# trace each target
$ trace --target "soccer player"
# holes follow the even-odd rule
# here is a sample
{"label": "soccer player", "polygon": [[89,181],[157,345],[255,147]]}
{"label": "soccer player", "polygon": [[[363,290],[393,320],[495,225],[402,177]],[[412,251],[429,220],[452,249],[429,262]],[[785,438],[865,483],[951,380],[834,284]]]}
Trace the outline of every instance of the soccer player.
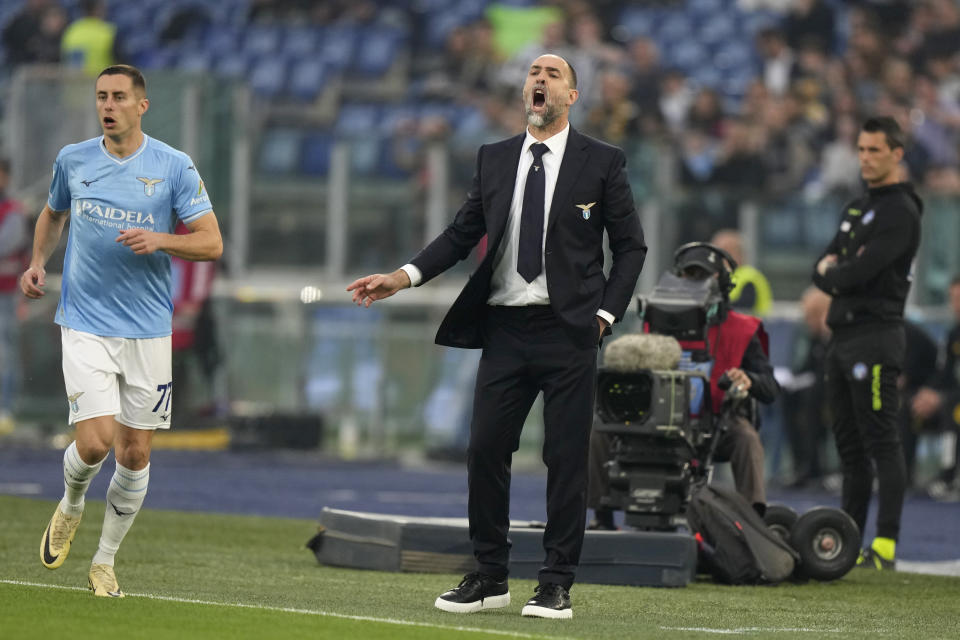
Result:
{"label": "soccer player", "polygon": [[[104,136],[64,147],[56,158],[48,201],[36,223],[31,263],[20,279],[21,291],[30,299],[45,295],[45,264],[57,246],[67,218],[71,216],[60,298],[54,321],[61,326],[63,370],[71,424],[75,424],[75,440],[64,452],[64,495],[42,536],[40,553],[43,565],[53,570],[64,563],[81,519],[85,493],[112,447],[117,464],[106,495],[106,509],[100,541],[88,575],[88,585],[96,596],[123,597],[114,573],[114,556],[142,505],[148,484],[153,431],[170,427],[173,383],[171,377],[171,256],[200,261],[220,258],[223,240],[203,182],[189,156],[143,133],[140,120],[149,107],[143,75],[134,66],[118,65],[105,68],[96,79],[96,108]],[[178,219],[186,224],[189,234],[173,234]]]}

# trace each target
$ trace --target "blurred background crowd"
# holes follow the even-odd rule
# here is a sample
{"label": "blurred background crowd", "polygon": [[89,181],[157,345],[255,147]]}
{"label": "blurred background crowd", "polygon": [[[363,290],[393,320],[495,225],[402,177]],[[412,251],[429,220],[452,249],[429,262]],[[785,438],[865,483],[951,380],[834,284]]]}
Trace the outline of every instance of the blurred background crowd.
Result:
{"label": "blurred background crowd", "polygon": [[[202,349],[184,428],[211,416],[232,417],[231,446],[246,437],[255,444],[258,416],[288,416],[295,431],[297,415],[317,417],[317,446],[335,446],[344,455],[395,455],[404,450],[457,451],[473,355],[442,351],[430,345],[437,318],[471,265],[467,264],[442,285],[360,318],[347,307],[342,285],[358,274],[400,266],[452,217],[471,178],[477,146],[524,130],[518,91],[531,59],[543,52],[559,53],[578,70],[580,99],[570,114],[573,127],[626,149],[630,177],[652,251],[638,290],[648,291],[680,242],[709,239],[721,229],[738,231],[743,259],[767,275],[775,303],[765,313],[774,344],[773,357],[788,393],[764,428],[771,477],[780,482],[820,481],[832,468],[825,416],[816,400],[817,358],[825,337],[820,300],[806,292],[814,258],[834,233],[842,204],[862,189],[854,143],[861,120],[870,115],[893,115],[909,136],[904,169],[928,202],[910,314],[934,351],[919,364],[925,375],[904,381],[906,407],[918,389],[949,386],[947,329],[956,321],[947,304],[960,261],[960,4],[955,0],[593,0],[159,0],[119,1],[0,0],[2,149],[11,162],[6,197],[16,196],[30,215],[41,207],[58,147],[97,134],[89,78],[112,61],[132,63],[145,71],[152,105],[144,130],[190,152],[203,172],[230,246],[216,284],[185,306],[204,319],[198,340]],[[19,400],[2,408],[8,420],[60,429],[58,385],[38,382],[59,364],[50,339],[50,309],[19,307],[19,356],[5,355],[4,369],[20,358]],[[904,417],[919,453],[920,485],[939,478],[940,455],[953,455],[954,406],[945,400],[936,411]]]}

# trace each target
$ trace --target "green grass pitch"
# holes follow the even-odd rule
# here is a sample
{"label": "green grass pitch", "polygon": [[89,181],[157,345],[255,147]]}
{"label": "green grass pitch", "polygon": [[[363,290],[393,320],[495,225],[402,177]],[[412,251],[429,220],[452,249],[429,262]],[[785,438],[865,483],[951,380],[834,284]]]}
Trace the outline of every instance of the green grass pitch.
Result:
{"label": "green grass pitch", "polygon": [[783,584],[772,587],[730,587],[699,581],[681,589],[632,588],[579,584],[573,588],[574,619],[567,621],[524,619],[518,613],[535,585],[527,580],[511,580],[512,605],[504,609],[461,617],[433,609],[435,596],[456,583],[461,576],[369,572],[320,566],[304,545],[317,526],[309,520],[217,515],[144,509],[117,557],[117,576],[128,597],[120,600],[94,598],[86,589],[86,573],[99,536],[104,503],[90,500],[68,560],[58,571],[47,571],[39,562],[39,538],[55,506],[54,502],[0,496],[0,636],[3,640],[99,637],[181,639],[229,638],[392,639],[475,638],[608,638],[709,638],[723,636],[766,638],[960,638],[960,578],[856,570],[836,583]]}

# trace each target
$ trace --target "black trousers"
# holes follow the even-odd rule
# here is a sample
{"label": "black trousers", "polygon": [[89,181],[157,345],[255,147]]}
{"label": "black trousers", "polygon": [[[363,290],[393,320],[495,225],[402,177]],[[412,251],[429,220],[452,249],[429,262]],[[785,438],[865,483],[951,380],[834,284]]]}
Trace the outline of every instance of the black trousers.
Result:
{"label": "black trousers", "polygon": [[897,540],[899,533],[906,480],[904,456],[898,425],[899,397],[897,382],[905,357],[905,338],[902,326],[891,327],[845,328],[835,332],[827,352],[825,371],[827,401],[833,412],[833,430],[843,472],[842,509],[851,515],[863,532],[865,527],[874,477],[878,480],[877,536]]}
{"label": "black trousers", "polygon": [[588,446],[594,406],[598,348],[585,349],[574,344],[549,306],[513,307],[490,306],[486,313],[483,351],[477,375],[468,458],[468,502],[469,530],[479,571],[500,578],[507,576],[509,559],[509,500],[512,454],[518,450],[522,426],[539,391],[544,395],[544,442],[542,454],[547,470],[547,522],[542,540],[546,555],[539,576],[540,582],[572,587],[585,531]]}

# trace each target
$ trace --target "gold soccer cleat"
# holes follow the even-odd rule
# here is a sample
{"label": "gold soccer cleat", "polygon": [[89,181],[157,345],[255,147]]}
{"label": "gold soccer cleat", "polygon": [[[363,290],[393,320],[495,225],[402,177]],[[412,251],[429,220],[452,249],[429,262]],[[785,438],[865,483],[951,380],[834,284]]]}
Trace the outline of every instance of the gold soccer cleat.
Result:
{"label": "gold soccer cleat", "polygon": [[112,566],[104,564],[92,564],[88,576],[88,586],[95,596],[121,598],[125,596],[120,589]]}
{"label": "gold soccer cleat", "polygon": [[55,569],[61,566],[69,553],[71,544],[81,520],[82,516],[69,516],[63,513],[59,506],[59,504],[42,537],[40,552],[42,564],[49,569]]}

